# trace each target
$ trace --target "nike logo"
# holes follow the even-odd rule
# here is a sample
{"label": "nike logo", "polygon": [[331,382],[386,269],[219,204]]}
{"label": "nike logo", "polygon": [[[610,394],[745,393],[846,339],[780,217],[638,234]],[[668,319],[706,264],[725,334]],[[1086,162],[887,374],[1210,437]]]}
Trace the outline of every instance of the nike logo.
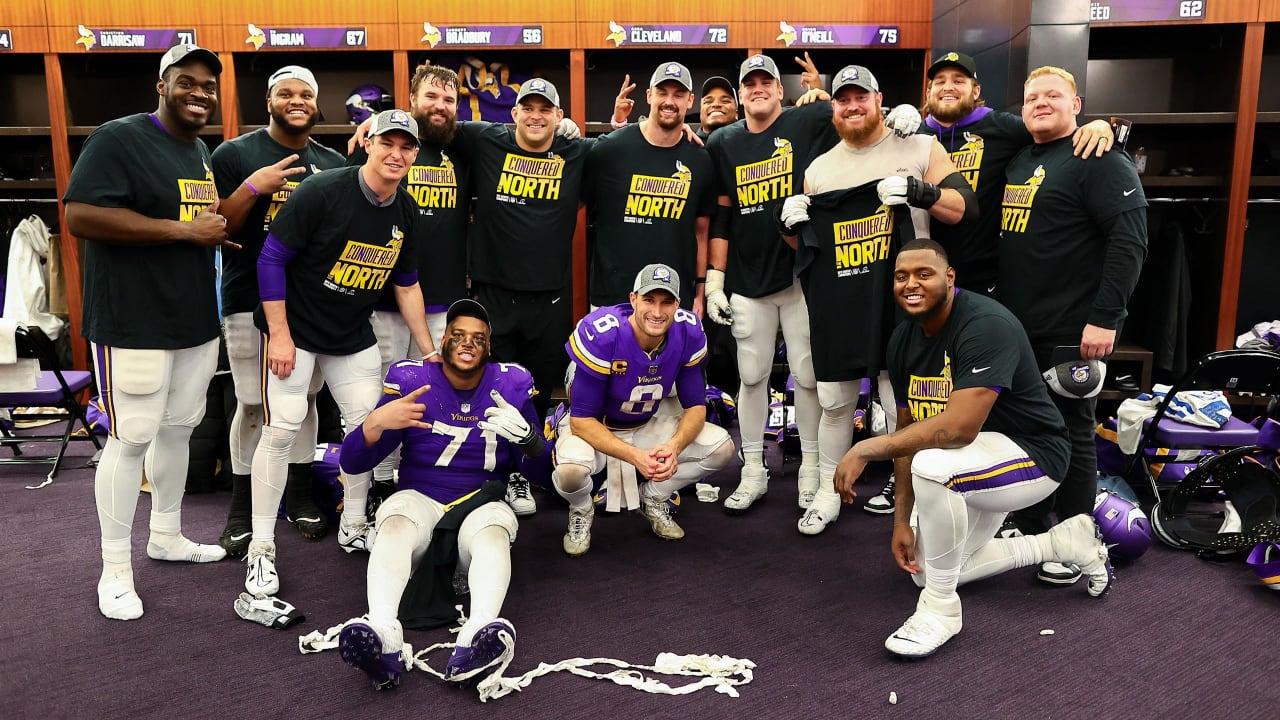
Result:
{"label": "nike logo", "polygon": [[1129,190],[1122,193],[1123,196],[1126,197],[1130,196],[1132,193],[1136,192],[1137,188],[1136,187],[1134,188]]}
{"label": "nike logo", "polygon": [[114,599],[118,599],[122,598],[128,594],[128,591],[124,592],[114,597],[116,598]]}
{"label": "nike logo", "polygon": [[972,368],[971,372],[974,374],[978,374],[990,369],[992,367],[990,366],[979,368]]}
{"label": "nike logo", "polygon": [[552,304],[558,303],[561,298],[557,297],[551,301],[551,305]]}
{"label": "nike logo", "polygon": [[996,286],[990,286],[987,290],[988,293],[992,293],[996,290]]}

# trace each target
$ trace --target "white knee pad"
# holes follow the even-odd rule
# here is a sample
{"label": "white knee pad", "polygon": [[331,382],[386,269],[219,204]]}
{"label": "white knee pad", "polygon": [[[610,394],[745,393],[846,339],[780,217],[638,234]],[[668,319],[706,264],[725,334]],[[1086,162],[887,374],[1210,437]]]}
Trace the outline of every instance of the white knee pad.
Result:
{"label": "white knee pad", "polygon": [[739,338],[737,345],[737,359],[740,381],[743,385],[752,386],[760,385],[767,380],[772,369],[772,363],[774,351],[774,344],[769,342],[766,346],[756,338]]}
{"label": "white knee pad", "polygon": [[816,388],[819,404],[827,414],[837,416],[847,413],[852,417],[852,406],[856,402],[858,391],[858,386],[856,382],[816,382]]}
{"label": "white knee pad", "polygon": [[478,533],[487,527],[494,526],[502,528],[506,533],[510,542],[514,542],[518,531],[518,521],[510,506],[503,502],[491,502],[474,509],[463,521],[459,529],[458,538],[460,549],[469,548],[472,539]]}
{"label": "white knee pad", "polygon": [[929,449],[918,451],[912,459],[911,470],[913,476],[941,484],[947,483],[951,476],[955,463],[953,458],[949,457],[947,451],[939,449]]}
{"label": "white knee pad", "polygon": [[566,462],[562,460],[556,466],[552,474],[553,484],[558,493],[563,496],[575,493],[590,485],[591,470],[585,465],[574,462]]}

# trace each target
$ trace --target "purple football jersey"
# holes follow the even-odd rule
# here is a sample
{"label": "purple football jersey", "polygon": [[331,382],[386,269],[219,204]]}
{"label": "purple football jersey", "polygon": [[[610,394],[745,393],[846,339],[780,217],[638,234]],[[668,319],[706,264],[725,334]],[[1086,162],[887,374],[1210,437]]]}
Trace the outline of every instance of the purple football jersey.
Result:
{"label": "purple football jersey", "polygon": [[532,427],[539,425],[532,402],[533,386],[531,375],[519,364],[489,363],[479,385],[474,390],[456,391],[447,380],[441,364],[407,360],[394,363],[387,374],[379,406],[395,400],[424,385],[431,388],[418,399],[426,407],[422,420],[431,424],[431,429],[411,428],[385,432],[373,447],[365,448],[363,432],[358,429],[349,434],[343,444],[342,467],[349,472],[368,471],[398,445],[403,444],[399,473],[399,488],[417,490],[442,503],[449,503],[479,488],[485,481],[503,479],[514,470],[519,451],[507,439],[477,427],[487,409],[495,404],[489,392],[496,390],[511,404],[517,407]]}
{"label": "purple football jersey", "polygon": [[705,383],[700,365],[706,356],[707,346],[705,334],[696,315],[683,309],[677,309],[665,343],[655,352],[649,354],[640,347],[630,323],[633,310],[629,303],[599,308],[580,320],[565,346],[577,369],[571,400],[572,416],[597,418],[612,429],[627,429],[641,426],[654,415],[661,400],[676,389],[682,406],[687,408],[705,403]]}

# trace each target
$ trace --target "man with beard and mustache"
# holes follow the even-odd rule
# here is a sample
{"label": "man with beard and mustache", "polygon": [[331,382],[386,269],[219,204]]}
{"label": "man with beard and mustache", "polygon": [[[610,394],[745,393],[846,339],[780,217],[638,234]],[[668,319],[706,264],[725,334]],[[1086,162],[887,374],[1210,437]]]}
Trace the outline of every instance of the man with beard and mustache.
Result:
{"label": "man with beard and mustache", "polygon": [[511,546],[519,529],[512,509],[504,501],[505,468],[519,455],[534,457],[546,451],[532,401],[533,387],[531,375],[519,365],[490,363],[490,323],[485,308],[471,299],[461,299],[449,306],[440,364],[408,360],[395,363],[386,377],[380,405],[344,439],[340,461],[345,472],[366,472],[397,447],[403,449],[399,488],[377,511],[377,540],[367,566],[368,614],[345,623],[338,638],[342,660],[366,672],[376,689],[394,687],[404,671],[402,627],[433,627],[457,621],[451,578],[458,563],[467,573],[470,607],[445,671],[447,681],[480,681],[502,655],[514,651],[515,633],[511,623],[499,617],[511,578]]}
{"label": "man with beard and mustache", "polygon": [[616,305],[630,296],[631,280],[644,265],[659,262],[674,268],[684,281],[680,296],[686,299],[684,307],[702,315],[702,278],[695,279],[695,270],[706,265],[707,232],[716,201],[711,161],[705,149],[686,141],[683,121],[693,102],[691,72],[679,62],[666,62],[654,69],[646,96],[650,107],[647,119],[611,133],[597,141],[587,158],[583,196],[588,209],[589,246],[589,303],[594,306]]}
{"label": "man with beard and mustache", "polygon": [[[1078,515],[1042,535],[993,538],[1006,513],[1030,505],[1052,494],[1066,470],[1069,451],[1066,429],[1049,396],[1023,326],[1007,309],[991,299],[955,287],[955,270],[948,266],[945,250],[933,240],[917,239],[900,249],[893,272],[893,295],[910,322],[898,324],[888,345],[888,369],[900,404],[896,432],[858,442],[839,462],[835,484],[845,503],[854,500],[854,485],[870,461],[893,460],[898,477],[911,479],[898,484],[891,552],[898,565],[922,588],[914,614],[884,642],[888,651],[905,658],[920,658],[931,654],[963,628],[958,585],[1048,560],[1078,563],[1089,577],[1088,594],[1098,598],[1108,591],[1112,574],[1107,552],[1090,513]],[[912,522],[913,505],[918,511],[918,521]]]}
{"label": "man with beard and mustache", "polygon": [[[223,251],[222,302],[224,336],[236,398],[236,408],[230,428],[232,495],[226,526],[218,543],[233,557],[243,556],[251,538],[251,465],[263,423],[261,352],[261,334],[253,324],[253,312],[259,303],[257,261],[272,221],[301,181],[313,174],[343,166],[342,155],[311,140],[311,132],[318,119],[318,84],[311,70],[292,64],[279,69],[268,78],[267,108],[270,120],[267,126],[220,144],[211,157],[222,213],[227,219],[227,230],[241,249]],[[328,519],[313,501],[311,466],[318,429],[314,396],[308,398],[307,417],[290,461],[286,493],[286,516],[304,537],[317,540],[327,533]]]}
{"label": "man with beard and mustache", "polygon": [[156,91],[160,97],[156,112],[126,116],[103,124],[88,137],[73,170],[64,198],[67,230],[85,240],[82,334],[91,342],[99,392],[109,413],[111,430],[95,474],[95,495],[101,531],[102,573],[97,587],[100,613],[111,619],[130,620],[143,616],[143,605],[133,583],[131,533],[144,468],[153,488],[147,556],[163,561],[210,562],[226,557],[221,546],[196,544],[181,534],[181,507],[186,482],[190,435],[204,415],[206,392],[217,365],[219,325],[214,253],[219,246],[237,247],[228,240],[225,217],[217,213],[219,206],[209,150],[198,136],[218,108],[218,77],[223,67],[214,52],[186,44],[170,48],[161,59]]}
{"label": "man with beard and mustache", "polygon": [[[997,279],[1000,209],[1005,179],[1005,167],[1017,152],[1034,143],[1020,116],[985,107],[975,61],[969,56],[954,51],[939,56],[927,70],[926,120],[920,131],[936,135],[976,194],[981,211],[976,222],[947,226],[934,223],[932,237],[947,249],[962,288],[993,297],[997,296]],[[1106,120],[1095,120],[1077,130],[1073,138],[1074,153],[1080,157],[1100,156],[1113,148],[1114,133]],[[884,513],[892,512],[892,505],[879,502],[874,506]]]}
{"label": "man with beard and mustache", "polygon": [[842,142],[813,160],[805,172],[804,193],[787,198],[780,214],[784,239],[794,246],[798,230],[801,238],[796,265],[809,311],[813,364],[822,414],[818,429],[820,489],[799,527],[801,533],[818,534],[839,515],[840,504],[833,483],[836,464],[852,443],[853,419],[862,378],[879,377],[880,400],[887,409],[895,406],[884,363],[884,347],[894,321],[889,292],[894,255],[905,242],[929,235],[930,219],[952,224],[977,216],[977,199],[938,141],[926,135],[898,136],[883,121],[878,81],[867,68],[850,64],[837,73],[831,94],[832,123]]}
{"label": "man with beard and mustache", "polygon": [[[443,336],[446,311],[450,304],[466,295],[466,243],[469,205],[469,164],[452,145],[458,129],[457,112],[459,81],[457,74],[447,67],[425,63],[416,68],[411,84],[410,111],[419,126],[420,151],[403,184],[418,208],[414,226],[415,241],[419,249],[419,272],[431,335],[438,348]],[[376,304],[371,320],[378,343],[384,377],[394,362],[408,358],[420,359],[390,287]],[[374,469],[374,485],[370,497],[379,499],[390,494],[397,460],[394,452]],[[521,515],[530,514],[537,509],[525,491],[513,498]],[[358,142],[349,154],[348,165],[362,165],[368,156]]]}
{"label": "man with beard and mustache", "polygon": [[[795,410],[802,458],[798,474],[798,505],[808,511],[819,488],[817,429],[821,412],[812,365],[807,304],[794,272],[795,254],[780,238],[775,215],[785,199],[801,188],[804,170],[814,156],[839,143],[831,121],[831,106],[820,102],[784,110],[781,76],[775,61],[764,55],[752,55],[739,68],[739,95],[746,121],[721,128],[710,136],[707,144],[719,182],[718,208],[712,224],[705,294],[707,315],[715,322],[732,325],[741,382],[737,402],[744,460],[739,486],[724,502],[729,514],[745,513],[768,490],[768,474],[764,462],[763,434],[768,408],[768,380],[777,350],[777,332],[781,326],[789,367],[795,379]],[[909,106],[899,106],[891,116],[894,130],[914,134],[920,114]],[[817,533],[826,525],[801,518],[802,532]],[[823,506],[839,508],[833,492]]]}

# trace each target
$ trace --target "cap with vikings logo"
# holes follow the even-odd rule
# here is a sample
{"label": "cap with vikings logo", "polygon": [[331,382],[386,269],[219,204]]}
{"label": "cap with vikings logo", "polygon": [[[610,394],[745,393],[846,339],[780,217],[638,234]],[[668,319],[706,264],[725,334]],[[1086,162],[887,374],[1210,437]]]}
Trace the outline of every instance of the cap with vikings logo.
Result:
{"label": "cap with vikings logo", "polygon": [[407,133],[411,138],[415,146],[419,144],[419,131],[417,123],[411,115],[402,110],[394,109],[379,113],[375,116],[373,125],[368,134],[370,138],[389,132],[396,131]]}
{"label": "cap with vikings logo", "polygon": [[1051,358],[1052,366],[1043,373],[1043,378],[1053,392],[1061,396],[1071,398],[1094,398],[1101,391],[1106,375],[1106,363],[1100,360],[1085,360],[1080,357],[1080,348],[1076,346],[1059,346],[1054,349]]}
{"label": "cap with vikings logo", "polygon": [[938,57],[929,67],[926,74],[927,78],[931,80],[938,72],[947,67],[958,67],[965,71],[968,75],[976,81],[978,77],[976,63],[973,58],[967,55],[953,51]]}
{"label": "cap with vikings logo", "polygon": [[673,81],[678,83],[691,92],[693,91],[693,81],[692,76],[688,68],[677,62],[670,62],[659,65],[652,75],[650,82],[650,88],[656,88],[661,82]]}
{"label": "cap with vikings logo", "polygon": [[557,90],[553,84],[541,78],[533,78],[523,83],[516,98],[516,103],[520,103],[526,98],[534,95],[543,97],[555,107],[560,108],[560,99]]}
{"label": "cap with vikings logo", "polygon": [[843,88],[851,86],[859,87],[874,93],[880,93],[878,82],[870,70],[862,66],[854,65],[848,65],[836,74],[831,92],[833,96]]}
{"label": "cap with vikings logo", "polygon": [[217,55],[210,51],[193,44],[181,44],[171,47],[162,57],[159,68],[159,77],[163,79],[166,70],[170,67],[189,60],[198,60],[204,63],[213,71],[214,75],[218,75],[222,72],[223,66]]}
{"label": "cap with vikings logo", "polygon": [[758,71],[763,71],[775,79],[782,79],[779,70],[775,62],[767,56],[758,54],[750,57],[740,65],[739,82],[743,82],[750,73]]}
{"label": "cap with vikings logo", "polygon": [[638,295],[642,296],[657,290],[663,290],[669,292],[678,302],[680,295],[680,279],[677,272],[669,266],[662,264],[650,264],[642,268],[636,277],[633,290]]}

